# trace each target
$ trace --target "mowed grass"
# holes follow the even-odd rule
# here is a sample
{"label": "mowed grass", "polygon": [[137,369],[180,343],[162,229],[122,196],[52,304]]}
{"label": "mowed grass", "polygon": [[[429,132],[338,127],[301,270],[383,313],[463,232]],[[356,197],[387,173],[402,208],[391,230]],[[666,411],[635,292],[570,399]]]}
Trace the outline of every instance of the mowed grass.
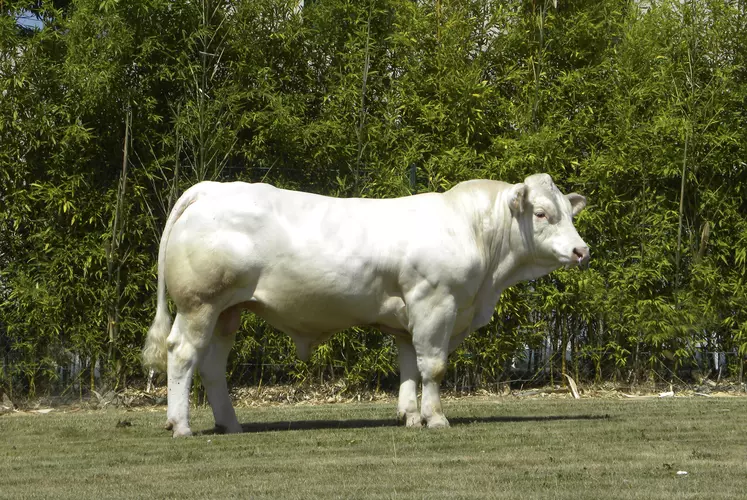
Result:
{"label": "mowed grass", "polygon": [[[629,498],[747,498],[747,398],[681,398],[644,400],[574,399],[496,397],[447,400],[444,405],[453,427],[441,430],[411,429],[393,425],[394,403],[363,403],[285,406],[239,409],[239,420],[246,423],[244,435],[214,435],[206,432],[191,438],[173,440],[163,428],[165,408],[18,414],[0,416],[0,496],[7,498],[370,498],[561,498],[584,499]],[[208,408],[193,410],[192,429],[198,432],[212,429],[212,416]],[[132,425],[116,426],[122,420]]]}

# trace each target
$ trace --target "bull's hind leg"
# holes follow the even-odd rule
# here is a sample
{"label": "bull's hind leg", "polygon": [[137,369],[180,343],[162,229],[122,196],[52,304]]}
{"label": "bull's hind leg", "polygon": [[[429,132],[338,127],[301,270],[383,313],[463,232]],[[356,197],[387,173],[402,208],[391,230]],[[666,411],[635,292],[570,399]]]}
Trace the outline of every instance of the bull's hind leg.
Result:
{"label": "bull's hind leg", "polygon": [[400,387],[398,401],[397,415],[400,420],[405,422],[407,427],[421,427],[422,423],[420,414],[418,410],[417,397],[417,391],[420,375],[417,364],[416,354],[412,342],[408,339],[397,336],[396,340],[398,351],[398,356],[400,375]]}
{"label": "bull's hind leg", "polygon": [[242,307],[237,305],[227,309],[221,313],[217,321],[212,340],[199,366],[202,382],[206,390],[208,399],[214,414],[216,431],[231,433],[243,432],[238,421],[230,398],[226,376],[226,366],[230,350],[234,343],[236,331],[239,327]]}
{"label": "bull's hind leg", "polygon": [[201,311],[200,314],[185,315],[181,313],[177,314],[170,333],[167,339],[168,355],[167,369],[168,383],[168,390],[167,429],[173,430],[173,437],[192,435],[189,425],[189,397],[194,369],[198,362],[210,337],[214,321],[214,315],[209,311]]}

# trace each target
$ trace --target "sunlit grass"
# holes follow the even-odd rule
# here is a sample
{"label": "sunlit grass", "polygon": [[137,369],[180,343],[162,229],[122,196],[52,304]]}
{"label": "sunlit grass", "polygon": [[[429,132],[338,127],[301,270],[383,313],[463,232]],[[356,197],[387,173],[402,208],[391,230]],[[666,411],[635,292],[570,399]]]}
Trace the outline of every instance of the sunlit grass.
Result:
{"label": "sunlit grass", "polygon": [[[414,430],[393,425],[394,405],[374,403],[284,406],[240,409],[238,418],[245,423],[245,434],[226,436],[203,433],[192,438],[175,440],[162,428],[166,409],[53,412],[47,415],[13,414],[0,417],[0,498],[228,498],[563,498],[586,499],[617,498],[743,498],[747,489],[747,398],[671,399],[637,401],[606,399],[462,399],[447,401],[446,406],[453,427],[443,430]],[[211,410],[202,408],[193,411],[193,431],[206,431],[212,428]]]}

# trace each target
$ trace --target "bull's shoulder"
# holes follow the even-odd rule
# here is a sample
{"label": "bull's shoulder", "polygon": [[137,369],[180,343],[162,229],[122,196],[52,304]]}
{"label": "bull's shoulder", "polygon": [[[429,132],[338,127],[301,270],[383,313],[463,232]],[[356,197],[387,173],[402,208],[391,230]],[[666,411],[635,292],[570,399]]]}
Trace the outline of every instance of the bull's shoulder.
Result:
{"label": "bull's shoulder", "polygon": [[460,211],[465,211],[473,217],[481,217],[485,214],[492,212],[502,194],[508,191],[511,185],[505,182],[482,179],[464,181],[459,183],[443,194],[445,202]]}

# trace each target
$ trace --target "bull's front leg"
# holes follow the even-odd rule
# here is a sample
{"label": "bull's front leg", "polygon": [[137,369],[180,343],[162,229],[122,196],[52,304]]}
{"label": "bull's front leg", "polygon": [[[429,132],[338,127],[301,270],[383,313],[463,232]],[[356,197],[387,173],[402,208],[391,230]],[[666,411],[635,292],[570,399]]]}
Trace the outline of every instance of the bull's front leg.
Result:
{"label": "bull's front leg", "polygon": [[421,427],[422,423],[421,416],[418,410],[417,397],[417,390],[420,377],[415,350],[410,339],[398,336],[395,340],[397,344],[400,375],[400,385],[397,414],[399,420],[404,421],[407,427]]}
{"label": "bull's front leg", "polygon": [[448,427],[449,423],[443,412],[440,396],[440,385],[446,372],[449,342],[455,321],[456,309],[452,297],[447,297],[440,300],[433,301],[429,300],[423,302],[417,313],[411,314],[414,350],[416,354],[417,364],[422,380],[421,416],[429,428],[437,428]]}

